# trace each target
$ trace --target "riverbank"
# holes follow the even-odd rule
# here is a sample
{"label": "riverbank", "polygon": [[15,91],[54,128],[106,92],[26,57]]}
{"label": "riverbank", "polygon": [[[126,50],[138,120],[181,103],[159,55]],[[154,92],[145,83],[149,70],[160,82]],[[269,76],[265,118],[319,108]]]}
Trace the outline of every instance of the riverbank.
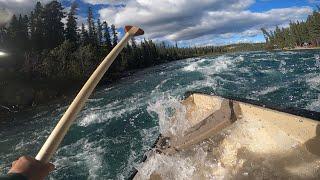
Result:
{"label": "riverbank", "polygon": [[[45,105],[55,100],[66,101],[77,94],[87,79],[85,76],[82,80],[67,80],[67,77],[53,80],[47,79],[40,79],[32,77],[28,74],[18,71],[12,70],[8,71],[2,70],[0,73],[0,80],[1,84],[0,89],[0,117],[10,117],[13,113],[21,111],[41,105]],[[214,51],[207,53],[201,55],[197,54],[190,56],[155,64],[156,65],[188,58],[218,55],[242,51],[263,50],[264,44],[234,44],[234,45],[221,46],[219,51]],[[136,72],[144,69],[145,68],[154,66],[153,64],[145,67],[131,70],[124,71],[120,73],[111,72],[104,76],[103,80],[100,82],[99,86],[107,84],[111,84],[116,82],[120,79],[124,77],[130,76]]]}
{"label": "riverbank", "polygon": [[297,47],[293,48],[284,48],[283,50],[291,51],[295,51],[308,50],[320,50],[320,47]]}

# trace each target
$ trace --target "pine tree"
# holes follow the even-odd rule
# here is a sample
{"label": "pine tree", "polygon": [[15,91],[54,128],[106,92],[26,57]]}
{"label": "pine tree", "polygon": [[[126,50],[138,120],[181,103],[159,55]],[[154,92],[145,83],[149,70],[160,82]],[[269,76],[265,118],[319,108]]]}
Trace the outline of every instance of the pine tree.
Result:
{"label": "pine tree", "polygon": [[262,31],[265,38],[266,39],[266,43],[269,44],[270,42],[270,35],[268,31],[264,28],[261,28],[261,32]]}
{"label": "pine tree", "polygon": [[319,45],[320,37],[320,16],[319,12],[315,11],[314,10],[313,14],[308,17],[307,24],[309,30],[310,36],[311,41],[314,46],[318,46]]}
{"label": "pine tree", "polygon": [[118,42],[118,38],[116,29],[115,25],[112,24],[111,26],[111,30],[113,38],[113,43],[112,44],[114,48],[116,46]]}
{"label": "pine tree", "polygon": [[44,41],[44,28],[43,11],[43,7],[40,2],[37,2],[37,3],[33,12],[31,12],[30,23],[31,38],[32,44],[33,49],[38,50],[39,50],[43,49]]}
{"label": "pine tree", "polygon": [[136,49],[137,47],[137,45],[134,37],[132,37],[131,40],[131,45],[133,49]]}
{"label": "pine tree", "polygon": [[313,14],[309,15],[306,21],[305,22],[301,21],[294,22],[290,22],[289,27],[280,29],[277,25],[275,30],[269,33],[263,28],[261,29],[265,37],[267,43],[270,44],[270,47],[276,45],[281,48],[291,48],[299,46],[303,46],[305,43],[310,44],[314,46],[320,46],[320,9],[318,6],[318,10],[313,12]]}
{"label": "pine tree", "polygon": [[300,22],[300,28],[299,28],[301,36],[302,42],[305,43],[309,43],[310,41],[310,36],[309,31],[307,25],[307,23],[306,22],[302,22],[301,24]]}
{"label": "pine tree", "polygon": [[26,14],[23,18],[21,14],[18,21],[19,21],[18,37],[18,41],[20,41],[21,42],[17,44],[23,52],[27,50],[29,46],[29,36],[28,32],[29,30],[28,26],[29,22],[28,16]]}
{"label": "pine tree", "polygon": [[88,29],[89,43],[93,45],[96,45],[97,43],[97,38],[95,30],[96,32],[96,30],[94,22],[94,18],[92,9],[90,6],[88,9],[88,18],[87,16]]}
{"label": "pine tree", "polygon": [[97,39],[98,45],[101,45],[102,43],[102,38],[103,36],[102,31],[102,27],[100,19],[98,19],[97,22]]}
{"label": "pine tree", "polygon": [[87,30],[86,30],[84,25],[82,22],[81,31],[81,36],[80,34],[81,38],[81,42],[82,46],[89,44],[89,36]]}
{"label": "pine tree", "polygon": [[0,48],[6,48],[6,47],[8,43],[8,37],[7,28],[3,26],[1,27],[0,28]]}
{"label": "pine tree", "polygon": [[9,42],[9,47],[12,49],[16,49],[15,45],[17,45],[19,41],[18,33],[19,29],[19,22],[16,15],[13,15],[8,28]]}
{"label": "pine tree", "polygon": [[103,22],[104,30],[104,35],[105,43],[104,43],[106,47],[107,51],[111,51],[112,47],[110,32],[110,29],[107,22],[105,21]]}
{"label": "pine tree", "polygon": [[55,0],[47,4],[44,9],[44,36],[46,44],[45,48],[52,48],[56,47],[61,44],[64,40],[64,25],[61,21],[64,17],[62,4]]}
{"label": "pine tree", "polygon": [[75,2],[73,3],[72,3],[70,11],[67,18],[66,29],[65,34],[66,40],[68,40],[75,43],[78,42],[77,25],[77,17],[74,15],[76,15],[77,7],[78,7],[76,2]]}

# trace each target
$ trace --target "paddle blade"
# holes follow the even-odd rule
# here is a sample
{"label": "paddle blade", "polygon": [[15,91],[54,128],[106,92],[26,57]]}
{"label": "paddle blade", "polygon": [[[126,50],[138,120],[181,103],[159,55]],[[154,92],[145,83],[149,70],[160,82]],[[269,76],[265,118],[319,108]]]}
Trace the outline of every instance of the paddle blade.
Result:
{"label": "paddle blade", "polygon": [[[134,35],[135,36],[139,36],[144,34],[144,32],[141,28],[135,27],[135,28],[139,29],[138,30]],[[129,26],[125,26],[125,32],[129,32],[131,28],[132,28],[135,26],[127,25]]]}

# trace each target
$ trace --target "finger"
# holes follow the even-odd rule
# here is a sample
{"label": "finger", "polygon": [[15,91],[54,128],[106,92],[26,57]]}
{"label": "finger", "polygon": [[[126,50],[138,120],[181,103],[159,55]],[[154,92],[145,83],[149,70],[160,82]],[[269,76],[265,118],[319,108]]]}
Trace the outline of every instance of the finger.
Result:
{"label": "finger", "polygon": [[55,165],[51,163],[47,163],[46,166],[47,166],[47,170],[50,172],[54,170],[55,169]]}

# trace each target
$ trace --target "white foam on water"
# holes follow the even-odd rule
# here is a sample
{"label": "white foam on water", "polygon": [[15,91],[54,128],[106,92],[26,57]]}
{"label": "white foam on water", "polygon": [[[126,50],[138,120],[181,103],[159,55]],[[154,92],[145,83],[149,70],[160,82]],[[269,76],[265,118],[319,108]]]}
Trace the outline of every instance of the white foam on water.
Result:
{"label": "white foam on water", "polygon": [[259,70],[259,72],[267,74],[272,74],[276,71],[272,69],[262,69],[264,70]]}
{"label": "white foam on water", "polygon": [[190,72],[195,71],[199,69],[201,69],[201,68],[200,64],[204,62],[210,60],[208,59],[189,59],[187,60],[182,64],[185,65],[182,69],[182,71]]}
{"label": "white foam on water", "polygon": [[295,55],[300,53],[296,51],[282,51],[277,53],[277,54],[284,56],[291,55]]}
{"label": "white foam on water", "polygon": [[279,65],[278,69],[282,74],[286,74],[288,72],[286,68],[285,69],[286,62],[283,60],[281,60]]}
{"label": "white foam on water", "polygon": [[302,58],[298,58],[303,61],[308,60],[314,60],[314,57],[310,57],[306,58],[304,57],[300,57]]}
{"label": "white foam on water", "polygon": [[280,89],[282,87],[278,86],[271,86],[273,87],[268,87],[258,92],[257,93],[258,96],[261,96],[269,94],[274,92]]}
{"label": "white foam on water", "polygon": [[159,120],[160,132],[162,134],[166,136],[172,136],[170,135],[178,136],[182,136],[186,130],[191,126],[184,120],[186,115],[186,110],[185,106],[182,105],[179,100],[170,96],[163,96],[158,98],[156,102],[150,102],[147,108],[148,113],[153,116],[156,114]]}
{"label": "white foam on water", "polygon": [[267,61],[268,59],[264,57],[260,58],[255,58],[254,61]]}
{"label": "white foam on water", "polygon": [[161,89],[164,84],[170,80],[172,79],[170,78],[163,80],[151,91],[151,97],[157,97],[158,94],[162,92]]}
{"label": "white foam on water", "polygon": [[313,74],[306,76],[306,81],[308,85],[309,85],[311,89],[315,89],[320,91],[320,75],[318,74]]}
{"label": "white foam on water", "polygon": [[[143,137],[142,142],[142,146],[141,150],[137,151],[131,150],[130,153],[129,157],[126,164],[130,166],[125,167],[127,168],[119,174],[118,174],[116,179],[122,180],[127,179],[128,179],[129,174],[133,173],[131,172],[133,168],[137,168],[136,169],[140,167],[140,164],[135,162],[140,162],[141,159],[140,158],[143,154],[149,150],[150,150],[150,145],[153,144],[156,139],[157,139],[159,131],[159,130],[158,126],[147,129],[144,129],[140,130],[140,136]],[[131,149],[135,149],[134,148],[132,144],[137,142],[134,141],[131,141],[130,143],[131,145]]]}
{"label": "white foam on water", "polygon": [[140,173],[138,179],[150,179],[150,176],[153,175],[155,176],[160,175],[162,179],[166,180],[173,179],[186,180],[190,179],[196,170],[191,159],[186,158],[182,158],[182,157],[178,155],[176,156],[169,156],[157,154],[154,154],[156,155],[150,157],[146,163],[148,163],[146,165],[139,168],[138,169]]}
{"label": "white foam on water", "polygon": [[[39,143],[43,142],[44,139],[48,137],[48,136],[51,132],[51,129],[47,129],[41,130],[37,129],[30,134],[29,133],[21,132],[22,133],[18,135],[21,137],[22,136],[21,140],[14,146],[15,151],[23,151],[34,148],[35,146],[40,145],[42,145]],[[24,135],[27,134],[28,134],[28,136]]]}
{"label": "white foam on water", "polygon": [[90,102],[88,103],[93,102],[99,102],[103,100],[104,100],[104,98],[100,98],[94,99],[90,98],[90,100],[89,98],[87,102]]}
{"label": "white foam on water", "polygon": [[184,71],[194,71],[198,69],[199,67],[198,62],[194,62],[189,65],[183,68]]}
{"label": "white foam on water", "polygon": [[[58,151],[56,156],[54,159],[54,163],[56,167],[56,171],[58,171],[68,167],[81,167],[84,175],[88,173],[88,179],[100,179],[99,175],[99,171],[103,169],[105,169],[105,164],[103,163],[103,159],[106,152],[104,148],[98,145],[103,140],[97,141],[89,142],[87,138],[82,138],[75,143],[61,147]],[[60,156],[61,152],[69,154],[68,156]]]}
{"label": "white foam on water", "polygon": [[83,118],[83,119],[78,122],[78,125],[81,126],[87,127],[88,125],[93,124],[96,120],[96,123],[101,122],[97,119],[99,119],[99,115],[95,113],[91,113],[87,115]]}
{"label": "white foam on water", "polygon": [[[228,70],[232,70],[235,66],[236,67],[237,63],[244,61],[244,57],[241,55],[236,57],[226,56],[228,55],[223,55],[213,59],[203,59],[200,61],[192,62],[187,66],[183,68],[182,67],[182,71],[195,70],[193,71],[199,72],[201,73],[204,79],[202,80],[198,80],[191,83],[193,84],[188,85],[183,89],[186,91],[193,90],[200,87],[209,87],[213,89],[217,88],[217,80],[223,80],[218,76],[213,76],[215,75],[224,72],[225,74]],[[209,62],[205,65],[199,65],[205,61]],[[245,71],[247,70],[243,69],[241,70]]]}
{"label": "white foam on water", "polygon": [[234,58],[227,56],[221,56],[212,61],[211,65],[207,68],[206,68],[204,72],[208,72],[205,74],[209,74],[218,73],[226,70],[231,66],[236,64],[234,63],[236,63],[240,62],[244,60],[244,57],[242,56],[238,56]]}
{"label": "white foam on water", "polygon": [[113,85],[112,87],[108,87],[103,90],[105,91],[109,91],[115,88],[114,87]]}
{"label": "white foam on water", "polygon": [[79,118],[78,122],[77,120],[77,125],[80,126],[86,127],[90,125],[109,122],[110,120],[111,119],[116,118],[120,118],[127,114],[132,112],[144,105],[143,101],[144,102],[146,97],[142,98],[142,94],[137,94],[133,96],[122,100],[116,100],[110,103],[103,106],[95,107],[90,108],[83,111],[83,117]]}
{"label": "white foam on water", "polygon": [[306,107],[308,110],[320,112],[320,93],[318,96],[318,99],[317,99],[312,102]]}
{"label": "white foam on water", "polygon": [[[181,69],[184,71],[198,71],[206,75],[211,74],[218,73],[228,69],[229,66],[233,64],[244,60],[244,57],[242,56],[241,55],[234,58],[229,56],[224,55],[213,59],[204,59],[197,61],[191,62],[186,66]],[[207,65],[205,65],[201,66],[201,63],[205,62],[206,61],[211,62]]]}

